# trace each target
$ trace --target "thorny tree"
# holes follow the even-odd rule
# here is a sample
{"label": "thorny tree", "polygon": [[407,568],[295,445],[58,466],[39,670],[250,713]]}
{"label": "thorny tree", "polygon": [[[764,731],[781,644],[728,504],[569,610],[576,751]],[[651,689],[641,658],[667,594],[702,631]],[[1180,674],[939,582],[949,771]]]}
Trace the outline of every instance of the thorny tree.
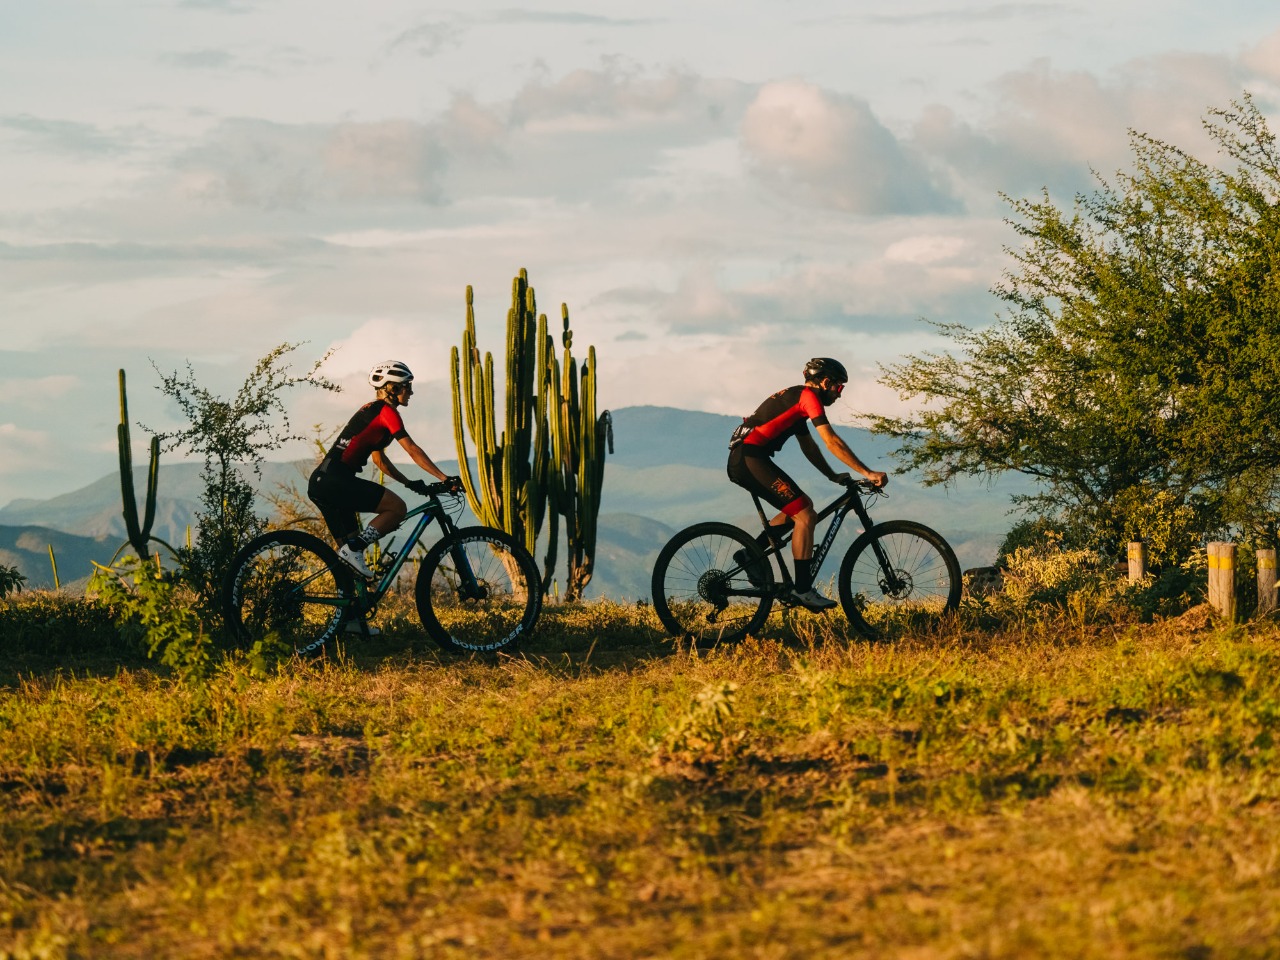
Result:
{"label": "thorny tree", "polygon": [[256,365],[234,396],[227,398],[216,395],[199,383],[189,362],[184,373],[161,374],[160,391],[177,403],[189,425],[178,431],[157,434],[165,450],[185,450],[203,457],[201,505],[196,514],[198,533],[192,546],[178,551],[185,576],[205,599],[216,596],[227,566],[241,544],[264,530],[266,521],[254,512],[255,491],[247,476],[248,470],[260,478],[264,456],[292,441],[307,439],[293,432],[282,395],[297,387],[314,387],[330,391],[341,389],[318,372],[328,353],[300,375],[292,370],[288,358],[300,345],[286,342],[269,351]]}
{"label": "thorny tree", "polygon": [[927,483],[944,483],[959,475],[1017,471],[1041,481],[1038,493],[1022,498],[1034,514],[1051,519],[1096,544],[1115,544],[1138,537],[1164,539],[1170,561],[1192,549],[1195,539],[1233,529],[1248,536],[1273,527],[1280,487],[1280,283],[1280,152],[1263,116],[1248,95],[1228,109],[1211,110],[1204,124],[1220,151],[1220,165],[1212,166],[1165,142],[1131,131],[1134,166],[1063,211],[1048,198],[1009,200],[1023,248],[1010,251],[1016,265],[993,291],[1008,309],[991,328],[936,324],[953,348],[919,355],[885,369],[882,383],[924,403],[918,411],[902,417],[867,416],[873,430],[900,438],[899,458],[912,468],[923,468]]}

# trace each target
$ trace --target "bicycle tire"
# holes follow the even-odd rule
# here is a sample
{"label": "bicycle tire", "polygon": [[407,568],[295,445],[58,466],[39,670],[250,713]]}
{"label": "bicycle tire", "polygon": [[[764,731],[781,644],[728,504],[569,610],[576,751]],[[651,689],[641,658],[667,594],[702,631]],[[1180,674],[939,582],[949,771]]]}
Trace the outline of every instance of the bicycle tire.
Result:
{"label": "bicycle tire", "polygon": [[[930,625],[958,607],[962,590],[962,580],[959,562],[946,540],[934,530],[915,521],[897,520],[878,524],[858,537],[845,554],[839,572],[839,593],[842,606],[851,626],[867,639],[883,639],[896,626]],[[880,545],[898,581],[889,583],[872,544]]]}
{"label": "bicycle tire", "polygon": [[[542,608],[543,592],[536,562],[522,544],[503,531],[486,527],[469,527],[456,530],[433,545],[422,560],[415,585],[415,600],[422,625],[432,640],[445,649],[459,653],[491,653],[508,648],[532,635]],[[457,572],[459,561],[457,551],[462,551],[476,579],[475,595],[465,596],[466,587]]]}
{"label": "bicycle tire", "polygon": [[355,586],[352,574],[326,542],[305,532],[284,530],[266,533],[250,541],[234,557],[223,585],[224,622],[233,636],[246,646],[274,634],[303,656],[317,655],[341,630],[355,600]]}
{"label": "bicycle tire", "polygon": [[[772,603],[771,589],[774,582],[772,565],[751,535],[727,523],[708,522],[691,526],[677,533],[660,551],[652,573],[651,594],[655,611],[666,629],[675,637],[691,637],[698,646],[736,642],[759,630],[768,617]],[[746,550],[759,585],[753,585],[745,567],[734,560],[733,554],[739,550]]]}

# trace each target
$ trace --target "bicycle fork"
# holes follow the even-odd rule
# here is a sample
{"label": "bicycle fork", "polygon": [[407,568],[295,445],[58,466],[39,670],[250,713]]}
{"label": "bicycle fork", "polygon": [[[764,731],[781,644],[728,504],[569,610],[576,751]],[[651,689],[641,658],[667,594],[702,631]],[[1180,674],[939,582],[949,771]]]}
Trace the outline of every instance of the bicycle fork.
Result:
{"label": "bicycle fork", "polygon": [[457,544],[450,548],[449,553],[455,564],[455,569],[459,579],[459,594],[461,598],[468,600],[482,600],[487,598],[487,590],[476,577],[462,544]]}

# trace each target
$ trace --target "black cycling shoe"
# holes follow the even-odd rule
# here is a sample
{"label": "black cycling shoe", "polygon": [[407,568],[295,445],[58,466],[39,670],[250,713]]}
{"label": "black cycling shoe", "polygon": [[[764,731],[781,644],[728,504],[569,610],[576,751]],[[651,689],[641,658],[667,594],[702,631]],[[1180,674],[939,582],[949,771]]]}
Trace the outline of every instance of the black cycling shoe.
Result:
{"label": "black cycling shoe", "polygon": [[737,551],[733,554],[733,559],[743,570],[752,586],[759,588],[767,587],[768,582],[761,569],[760,562],[752,560],[745,548]]}

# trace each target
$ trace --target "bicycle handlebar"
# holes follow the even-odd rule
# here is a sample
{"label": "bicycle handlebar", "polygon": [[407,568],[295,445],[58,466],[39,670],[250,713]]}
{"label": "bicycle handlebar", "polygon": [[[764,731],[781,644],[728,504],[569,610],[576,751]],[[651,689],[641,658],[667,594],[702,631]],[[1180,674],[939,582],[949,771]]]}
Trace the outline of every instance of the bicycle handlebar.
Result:
{"label": "bicycle handlebar", "polygon": [[441,495],[460,496],[464,491],[460,482],[450,481],[441,481],[430,484],[422,483],[419,489],[413,491],[421,496],[430,497]]}
{"label": "bicycle handlebar", "polygon": [[885,495],[884,488],[865,478],[859,478],[847,477],[839,482],[847,488],[856,488],[863,493],[872,493],[881,495]]}

